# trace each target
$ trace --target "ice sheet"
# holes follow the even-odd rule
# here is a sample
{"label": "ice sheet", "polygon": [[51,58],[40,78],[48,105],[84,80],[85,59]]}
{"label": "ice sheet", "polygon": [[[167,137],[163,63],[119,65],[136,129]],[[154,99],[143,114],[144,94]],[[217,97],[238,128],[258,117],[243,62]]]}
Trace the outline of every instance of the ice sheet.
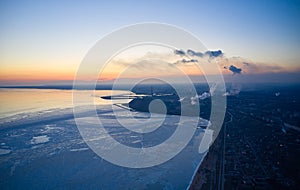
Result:
{"label": "ice sheet", "polygon": [[[138,169],[126,168],[114,165],[98,156],[84,143],[75,123],[72,109],[67,108],[63,109],[52,109],[25,114],[25,113],[6,118],[0,120],[0,132],[1,146],[0,153],[1,157],[0,161],[1,177],[0,188],[2,189],[14,184],[16,188],[21,188],[40,189],[44,187],[53,188],[70,188],[93,189],[97,188],[106,189],[185,189],[188,185],[205,154],[199,154],[198,150],[204,131],[201,127],[197,127],[196,131],[193,137],[186,147],[177,155],[172,159],[165,163],[150,168]],[[179,116],[168,116],[161,127],[147,135],[134,132],[119,126],[111,106],[107,105],[97,106],[98,116],[111,136],[112,136],[120,142],[131,147],[152,146],[162,142],[168,138],[175,131]],[[93,123],[91,117],[89,108],[82,106],[80,117],[88,123]],[[118,107],[113,108],[118,112],[125,122],[129,111]],[[149,118],[147,113],[135,113],[141,120]],[[100,133],[99,137],[88,139],[92,142],[101,139],[108,137]],[[200,126],[210,122],[202,120]]]}

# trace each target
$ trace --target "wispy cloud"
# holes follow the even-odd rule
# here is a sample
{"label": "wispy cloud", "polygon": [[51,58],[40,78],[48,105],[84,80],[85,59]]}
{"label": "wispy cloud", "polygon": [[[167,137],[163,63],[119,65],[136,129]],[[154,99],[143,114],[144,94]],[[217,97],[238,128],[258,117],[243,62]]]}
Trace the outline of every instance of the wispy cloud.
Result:
{"label": "wispy cloud", "polygon": [[173,64],[177,65],[180,64],[184,64],[195,63],[199,61],[195,59],[182,59],[177,61]]}

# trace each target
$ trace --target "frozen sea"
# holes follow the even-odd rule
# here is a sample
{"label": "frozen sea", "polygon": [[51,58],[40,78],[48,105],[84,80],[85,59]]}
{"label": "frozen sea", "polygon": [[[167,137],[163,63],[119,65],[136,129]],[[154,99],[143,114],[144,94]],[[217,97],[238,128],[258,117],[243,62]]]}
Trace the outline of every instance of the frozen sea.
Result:
{"label": "frozen sea", "polygon": [[[193,177],[195,171],[201,162],[206,153],[198,153],[199,146],[205,131],[201,127],[197,127],[193,136],[186,147],[172,159],[164,163],[152,167],[135,169],[115,165],[103,159],[91,150],[80,134],[75,122],[73,113],[72,90],[36,89],[0,89],[0,189],[132,189],[186,189]],[[131,93],[126,91],[104,91],[98,90],[94,92],[90,91],[79,91],[83,98],[88,97],[93,97],[98,118],[102,121],[109,135],[124,145],[134,147],[151,147],[163,142],[171,136],[176,129],[180,116],[170,115],[166,116],[160,128],[147,134],[141,134],[121,127],[116,117],[116,113],[124,122],[131,123],[130,114],[141,121],[149,119],[149,113],[132,112],[113,104],[118,103],[125,103],[100,100],[99,96],[114,94],[126,94]],[[86,125],[92,124],[94,119],[88,106],[82,105],[80,119],[86,121]],[[202,124],[208,121],[197,118],[189,121],[186,125],[190,125],[192,121],[198,126],[199,119]],[[98,138],[108,138],[104,134]]]}

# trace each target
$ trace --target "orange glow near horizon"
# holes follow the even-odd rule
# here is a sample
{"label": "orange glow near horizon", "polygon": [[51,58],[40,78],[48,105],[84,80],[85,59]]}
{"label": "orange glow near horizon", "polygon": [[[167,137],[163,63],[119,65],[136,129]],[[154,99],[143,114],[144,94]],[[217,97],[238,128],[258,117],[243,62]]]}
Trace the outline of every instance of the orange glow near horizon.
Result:
{"label": "orange glow near horizon", "polygon": [[0,73],[0,80],[19,80],[24,81],[29,80],[39,80],[43,81],[48,80],[58,80],[56,81],[63,80],[73,80],[74,76],[74,72],[73,71],[53,70],[49,70],[43,69],[45,70],[39,69],[34,69],[30,68],[28,69],[15,69],[12,71],[8,69],[6,70],[1,70]]}
{"label": "orange glow near horizon", "polygon": [[[0,69],[0,81],[2,85],[7,82],[8,83],[12,82],[31,83],[46,82],[48,81],[53,82],[58,81],[56,82],[63,81],[73,81],[76,73],[76,69],[63,70],[57,69],[48,69],[34,68],[14,69],[10,68]],[[106,81],[113,80],[119,77],[120,72],[122,72],[123,68],[113,66],[109,66],[104,69],[102,73],[98,76],[98,80]],[[189,76],[203,76],[203,74],[199,68],[195,66],[183,67],[178,66],[184,73]],[[129,73],[122,76],[124,78],[140,78],[147,77],[147,72],[146,74],[141,72],[135,74]],[[175,77],[180,75],[173,73],[157,73],[157,75],[150,75],[154,77],[157,76]],[[95,78],[91,78],[88,74],[79,80],[86,81],[95,80]],[[232,73],[227,70],[222,70],[222,74],[229,75]],[[286,72],[297,72],[297,70],[293,71],[294,70],[290,70]],[[256,74],[264,74],[263,72],[255,73]],[[252,74],[254,73],[245,73],[248,74]]]}

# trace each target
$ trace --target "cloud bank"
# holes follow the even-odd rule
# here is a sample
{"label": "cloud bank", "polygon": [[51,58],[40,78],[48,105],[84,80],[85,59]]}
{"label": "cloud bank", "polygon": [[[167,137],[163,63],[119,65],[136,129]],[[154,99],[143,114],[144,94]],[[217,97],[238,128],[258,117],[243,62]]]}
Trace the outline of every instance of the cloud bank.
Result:
{"label": "cloud bank", "polygon": [[[285,72],[288,73],[289,71],[278,65],[274,65],[270,64],[253,62],[253,61],[239,57],[229,57],[221,50],[210,50],[202,52],[190,49],[185,50],[183,49],[174,49],[176,50],[161,52],[163,53],[152,51],[147,52],[140,57],[129,59],[127,57],[117,58],[112,60],[112,64],[107,65],[115,65],[107,69],[109,72],[114,71],[119,72],[126,68],[131,68],[126,71],[128,77],[141,77],[145,75],[158,76],[178,76],[179,70],[180,70],[190,76],[203,76],[203,71],[200,67],[206,67],[208,74],[216,74],[214,69],[208,68],[214,65],[213,62],[219,65],[219,67],[225,78],[230,81],[243,80],[242,76],[248,76],[247,81],[250,75],[274,73],[281,73]],[[114,78],[109,76],[107,77]]]}

